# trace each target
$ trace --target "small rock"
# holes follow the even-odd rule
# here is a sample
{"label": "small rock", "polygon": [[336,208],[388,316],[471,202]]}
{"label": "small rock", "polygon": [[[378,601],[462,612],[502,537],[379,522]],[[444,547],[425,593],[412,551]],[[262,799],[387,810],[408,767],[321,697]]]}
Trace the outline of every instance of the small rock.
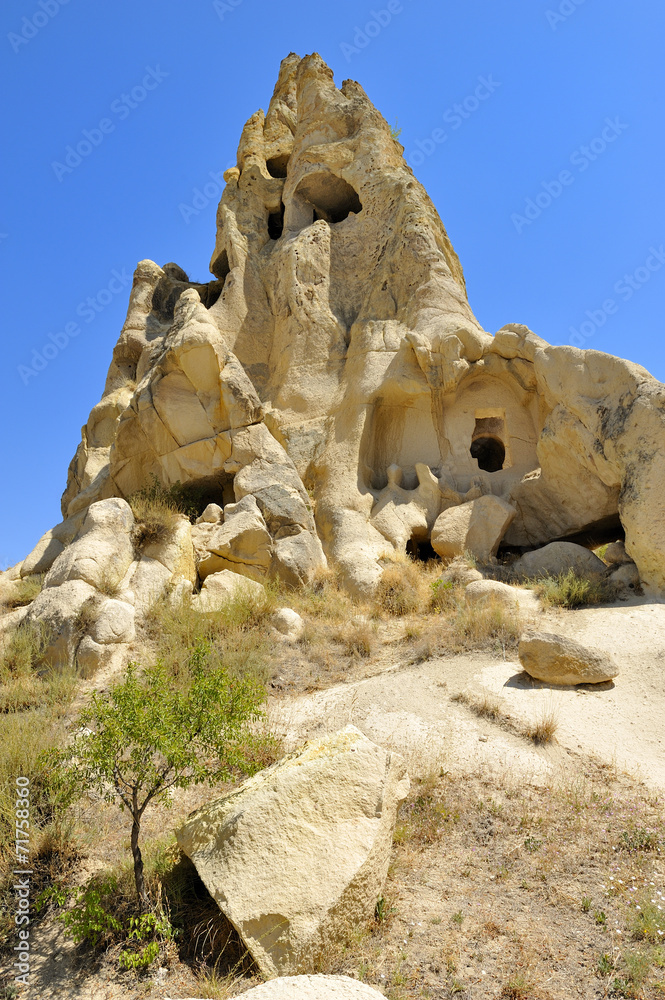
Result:
{"label": "small rock", "polygon": [[196,524],[207,523],[221,523],[224,517],[223,510],[217,503],[209,503],[206,507],[201,515],[195,521]]}
{"label": "small rock", "polygon": [[612,584],[623,590],[639,591],[640,585],[640,579],[637,567],[631,560],[618,566],[611,574],[609,579]]}
{"label": "small rock", "polygon": [[441,575],[438,582],[443,584],[450,583],[465,586],[475,581],[479,581],[484,579],[483,575],[480,571],[470,566],[463,558],[457,557],[446,568]]}
{"label": "small rock", "polygon": [[469,583],[465,589],[465,600],[469,606],[483,606],[491,601],[495,601],[507,610],[518,611],[533,611],[539,609],[539,601],[535,594],[531,591],[511,586],[501,582],[492,580],[481,580]]}
{"label": "small rock", "polygon": [[609,565],[621,565],[632,562],[631,558],[626,552],[624,542],[619,540],[608,545],[602,560]]}
{"label": "small rock", "polygon": [[611,680],[618,675],[619,671],[609,654],[586,647],[564,636],[548,633],[532,633],[522,637],[519,644],[519,659],[524,669],[531,677],[548,683],[569,686],[585,683],[601,683]]}
{"label": "small rock", "polygon": [[299,639],[303,632],[305,627],[305,623],[299,614],[290,608],[281,608],[273,615],[272,622],[277,631],[292,641]]}
{"label": "small rock", "polygon": [[199,595],[192,600],[202,611],[211,612],[218,611],[230,600],[243,594],[250,595],[257,599],[265,596],[265,589],[263,585],[245,576],[230,570],[222,570],[206,577]]}
{"label": "small rock", "polygon": [[92,639],[98,644],[108,644],[132,641],[135,637],[135,614],[133,605],[116,599],[108,599],[101,605],[96,619],[89,632]]}

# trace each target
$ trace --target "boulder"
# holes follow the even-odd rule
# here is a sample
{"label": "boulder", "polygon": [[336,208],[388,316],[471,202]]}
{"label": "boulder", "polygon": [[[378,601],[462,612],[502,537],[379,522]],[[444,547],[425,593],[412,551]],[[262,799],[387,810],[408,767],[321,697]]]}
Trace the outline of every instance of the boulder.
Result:
{"label": "boulder", "polygon": [[81,637],[77,620],[85,602],[98,598],[98,592],[88,583],[80,579],[71,579],[58,586],[45,587],[30,605],[25,619],[26,623],[40,624],[47,630],[51,637],[46,653],[46,660],[53,666],[67,666],[72,662]]}
{"label": "boulder", "polygon": [[223,570],[206,576],[199,595],[193,598],[195,605],[203,612],[214,612],[220,610],[232,599],[244,594],[259,600],[265,598],[266,592],[263,585],[245,576],[230,570]]}
{"label": "boulder", "polygon": [[540,605],[538,598],[532,591],[517,587],[511,586],[501,582],[492,580],[480,580],[469,583],[465,589],[465,599],[468,605],[481,607],[490,603],[496,603],[508,611],[519,612],[535,611],[539,609]]}
{"label": "boulder", "polygon": [[272,540],[255,498],[251,495],[247,495],[237,503],[227,505],[224,511],[224,523],[214,529],[207,542],[208,555],[199,562],[198,571],[203,580],[209,575],[227,569],[260,582],[266,578],[272,559]]}
{"label": "boulder", "polygon": [[462,557],[456,557],[446,568],[439,578],[439,582],[444,583],[449,583],[464,586],[476,581],[482,581],[484,578],[481,572],[468,564]]}
{"label": "boulder", "polygon": [[132,535],[134,520],[131,509],[124,499],[112,498],[95,502],[89,507],[77,537],[55,560],[44,580],[44,589],[50,589],[68,581],[81,580],[103,592],[120,584],[134,558]]}
{"label": "boulder", "polygon": [[236,791],[195,811],[176,833],[179,846],[190,857],[213,898],[237,930],[264,977],[296,973],[309,965],[333,942],[343,940],[353,924],[371,917],[387,874],[397,809],[407,794],[409,784],[403,759],[371,742],[352,725],[307,745],[244,782]]}
{"label": "boulder", "polygon": [[297,641],[303,633],[305,627],[305,623],[300,615],[292,609],[288,608],[280,608],[272,617],[272,624],[278,632],[290,641]]}
{"label": "boulder", "polygon": [[510,504],[494,495],[487,495],[463,504],[452,507],[440,514],[433,527],[431,537],[431,544],[437,554],[447,559],[462,555],[468,550],[480,563],[485,563],[496,553],[506,530],[515,516],[517,510]]}
{"label": "boulder", "polygon": [[128,645],[121,643],[100,644],[88,635],[83,637],[76,651],[76,661],[79,672],[85,678],[90,678],[100,669],[113,671],[122,667],[128,659]]}
{"label": "boulder", "polygon": [[626,553],[625,544],[619,540],[607,545],[603,558],[604,562],[609,565],[621,565],[632,562],[631,557]]}
{"label": "boulder", "polygon": [[555,577],[572,569],[578,576],[594,576],[603,575],[608,571],[605,565],[591,550],[573,543],[560,541],[551,543],[543,547],[524,554],[511,567],[517,575],[533,579],[544,576]]}
{"label": "boulder", "polygon": [[131,642],[135,637],[135,610],[131,603],[115,599],[108,599],[100,605],[95,621],[88,631],[90,636],[97,644],[109,644]]}
{"label": "boulder", "polygon": [[640,579],[637,567],[634,562],[626,562],[616,567],[610,575],[609,579],[610,583],[621,590],[634,591],[639,591],[640,587]]}
{"label": "boulder", "polygon": [[569,686],[610,681],[619,674],[618,668],[609,655],[599,650],[586,647],[567,637],[549,633],[536,632],[522,636],[519,645],[519,659],[525,671],[533,678],[552,684]]}
{"label": "boulder", "polygon": [[223,519],[223,509],[217,503],[209,503],[200,516],[196,520],[195,524],[209,523],[213,524],[220,523]]}

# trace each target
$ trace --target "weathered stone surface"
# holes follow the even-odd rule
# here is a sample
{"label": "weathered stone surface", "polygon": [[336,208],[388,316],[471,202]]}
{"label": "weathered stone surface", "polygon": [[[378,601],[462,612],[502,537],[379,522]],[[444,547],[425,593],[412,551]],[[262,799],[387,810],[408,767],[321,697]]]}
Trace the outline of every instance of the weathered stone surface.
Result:
{"label": "weathered stone surface", "polygon": [[52,640],[48,646],[46,659],[55,666],[66,666],[72,662],[81,636],[77,628],[77,617],[85,602],[97,598],[98,592],[88,583],[81,579],[74,578],[56,586],[45,587],[30,605],[25,621],[31,623],[39,623],[47,629],[52,636]]}
{"label": "weathered stone surface", "polygon": [[526,553],[512,565],[513,570],[519,575],[529,578],[536,578],[542,576],[557,576],[572,569],[578,576],[595,575],[602,575],[606,573],[606,566],[595,554],[585,547],[569,542],[553,542],[539,549]]}
{"label": "weathered stone surface", "polygon": [[564,636],[539,632],[526,635],[521,638],[519,646],[519,659],[525,671],[536,679],[553,684],[570,686],[585,683],[599,683],[611,680],[619,674],[618,667],[606,653],[586,647]]}
{"label": "weathered stone surface", "polygon": [[272,540],[255,498],[250,494],[235,504],[228,504],[224,512],[224,523],[215,528],[207,543],[208,555],[199,562],[198,570],[202,580],[212,573],[228,569],[258,581],[265,580],[272,560]]}
{"label": "weathered stone surface", "polygon": [[638,570],[635,564],[629,561],[616,567],[609,577],[610,583],[623,590],[630,591],[636,591],[640,586],[640,579]]}
{"label": "weathered stone surface", "polygon": [[208,575],[205,579],[199,595],[193,598],[195,604],[200,610],[208,612],[218,611],[232,599],[242,594],[250,595],[256,599],[265,598],[266,592],[263,585],[241,574],[228,570],[223,570]]}
{"label": "weathered stone surface", "polygon": [[481,562],[487,562],[496,552],[508,526],[516,514],[516,509],[496,496],[483,496],[475,500],[448,509],[437,518],[432,531],[431,540],[432,548],[443,558],[452,558],[468,551]]}
{"label": "weathered stone surface", "polygon": [[92,677],[100,669],[112,670],[120,668],[128,662],[128,645],[121,643],[106,643],[102,644],[95,641],[90,635],[86,635],[81,640],[76,650],[76,661],[79,672],[85,678]]}
{"label": "weathered stone surface", "polygon": [[482,573],[468,564],[462,557],[456,557],[446,567],[439,578],[439,581],[444,584],[449,583],[459,585],[466,587],[470,583],[483,580],[484,578]]}
{"label": "weathered stone surface", "polygon": [[305,747],[243,783],[235,792],[196,811],[176,833],[179,845],[194,862],[210,893],[238,931],[263,975],[268,976],[298,972],[331,942],[342,938],[353,923],[371,916],[387,872],[397,807],[409,791],[403,759],[374,745],[352,725],[334,735],[308,743]]}
{"label": "weathered stone surface", "polygon": [[523,612],[532,612],[539,609],[539,600],[533,592],[524,588],[514,587],[498,581],[490,580],[481,580],[468,583],[465,589],[465,600],[471,606],[483,606],[490,603],[495,603],[500,605],[508,611]]}
{"label": "weathered stone surface", "polygon": [[633,562],[627,553],[623,541],[617,541],[608,545],[603,556],[603,561],[610,565],[620,565]]}
{"label": "weathered stone surface", "polygon": [[212,524],[219,523],[223,520],[223,510],[217,503],[210,503],[205,508],[201,515],[196,520],[195,524],[210,523]]}
{"label": "weathered stone surface", "polygon": [[120,584],[134,557],[134,550],[131,536],[134,520],[129,504],[119,497],[96,502],[89,507],[77,537],[56,559],[44,580],[44,588],[48,589],[72,580],[81,580],[102,591]]}
{"label": "weathered stone surface", "polygon": [[95,620],[89,631],[90,637],[98,644],[129,642],[135,638],[135,610],[133,605],[123,601],[114,599],[109,599],[100,604]]}

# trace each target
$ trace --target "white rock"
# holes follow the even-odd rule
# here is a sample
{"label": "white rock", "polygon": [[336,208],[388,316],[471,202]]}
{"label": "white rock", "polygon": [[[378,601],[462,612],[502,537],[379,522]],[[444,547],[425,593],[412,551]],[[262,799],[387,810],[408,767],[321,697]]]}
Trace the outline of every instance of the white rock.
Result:
{"label": "white rock", "polygon": [[611,574],[609,579],[610,583],[624,590],[636,591],[640,585],[640,579],[637,567],[634,563],[629,561],[618,566]]}
{"label": "white rock", "polygon": [[91,585],[80,579],[71,579],[58,586],[45,587],[30,605],[25,620],[29,623],[40,623],[51,632],[52,638],[47,651],[47,660],[54,665],[59,666],[68,665],[72,662],[80,636],[75,627],[77,617],[84,603],[92,598],[96,598],[99,594]]}
{"label": "white rock", "polygon": [[290,640],[295,641],[301,636],[305,627],[305,623],[300,615],[292,609],[288,608],[281,608],[272,616],[272,623],[278,632],[284,635]]}
{"label": "white rock", "polygon": [[263,585],[241,574],[228,570],[222,570],[206,577],[199,595],[193,598],[195,604],[201,611],[212,612],[220,610],[229,600],[244,594],[259,599],[265,597],[265,589]]}
{"label": "white rock", "polygon": [[[242,1000],[375,1000],[384,996],[379,991],[359,981],[346,976],[312,975],[290,976],[274,979],[242,994]],[[241,1000],[238,996],[234,1000]]]}
{"label": "white rock", "polygon": [[608,544],[603,557],[603,561],[609,565],[620,565],[632,562],[631,558],[626,552],[625,545],[621,540]]}
{"label": "white rock", "polygon": [[244,782],[236,791],[194,812],[176,834],[180,847],[191,858],[210,893],[237,930],[264,977],[297,972],[332,942],[343,938],[353,924],[371,917],[388,869],[397,807],[407,794],[409,784],[403,759],[371,742],[352,725],[340,732],[306,744],[304,748]]}
{"label": "white rock", "polygon": [[96,502],[89,507],[78,537],[59,555],[46,575],[44,587],[48,589],[72,580],[81,580],[102,591],[108,587],[119,585],[134,557],[134,549],[131,537],[134,520],[129,504],[125,500],[114,498]]}
{"label": "white rock", "polygon": [[195,524],[208,523],[220,523],[224,517],[222,507],[215,503],[209,503],[206,507],[201,515],[196,520]]}
{"label": "white rock", "polygon": [[263,517],[253,496],[249,494],[236,504],[227,504],[224,513],[224,523],[214,529],[207,543],[209,553],[199,564],[198,571],[202,579],[213,573],[228,569],[246,576],[259,582],[266,577],[272,558],[272,540]]}
{"label": "white rock", "polygon": [[89,630],[89,634],[94,641],[100,644],[131,642],[135,637],[135,614],[133,605],[116,599],[108,599],[100,607],[96,620]]}
{"label": "white rock", "polygon": [[494,601],[508,610],[519,611],[531,611],[539,609],[539,600],[533,592],[519,587],[514,587],[498,581],[490,580],[480,580],[469,583],[465,589],[465,600],[471,606],[482,606]]}
{"label": "white rock", "polygon": [[516,513],[516,509],[510,504],[496,496],[488,495],[450,508],[439,515],[432,530],[431,543],[435,551],[443,558],[451,558],[463,555],[464,551],[469,551],[481,562],[487,562],[497,551],[502,538]]}

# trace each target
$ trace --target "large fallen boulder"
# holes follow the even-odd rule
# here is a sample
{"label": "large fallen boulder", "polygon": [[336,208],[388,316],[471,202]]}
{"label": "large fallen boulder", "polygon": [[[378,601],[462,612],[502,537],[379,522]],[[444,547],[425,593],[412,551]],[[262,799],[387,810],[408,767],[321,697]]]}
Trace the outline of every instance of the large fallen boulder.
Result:
{"label": "large fallen boulder", "polygon": [[372,743],[355,726],[310,743],[242,784],[236,791],[194,812],[176,834],[179,845],[194,863],[206,887],[240,935],[261,972],[266,977],[296,973],[308,967],[332,942],[343,940],[351,925],[370,918],[386,877],[397,809],[407,794],[409,783],[403,758]]}
{"label": "large fallen boulder", "polygon": [[531,677],[551,684],[570,686],[579,684],[600,683],[610,681],[619,674],[618,668],[610,656],[602,651],[584,646],[567,637],[549,633],[532,633],[521,637],[518,653],[520,662],[524,669]]}
{"label": "large fallen boulder", "polygon": [[479,580],[470,582],[465,588],[464,594],[466,603],[471,607],[484,607],[491,604],[500,606],[509,612],[533,612],[539,610],[541,604],[533,591],[513,586],[494,580]]}
{"label": "large fallen boulder", "polygon": [[468,551],[480,562],[487,562],[497,551],[501,541],[516,512],[515,507],[496,496],[486,495],[444,511],[437,519],[432,530],[431,543],[436,553],[443,558],[454,558]]}
{"label": "large fallen boulder", "polygon": [[551,543],[541,548],[525,553],[513,565],[513,570],[520,576],[531,578],[546,576],[554,577],[572,570],[579,576],[599,575],[607,573],[607,567],[595,554],[585,547],[570,542],[560,541]]}

